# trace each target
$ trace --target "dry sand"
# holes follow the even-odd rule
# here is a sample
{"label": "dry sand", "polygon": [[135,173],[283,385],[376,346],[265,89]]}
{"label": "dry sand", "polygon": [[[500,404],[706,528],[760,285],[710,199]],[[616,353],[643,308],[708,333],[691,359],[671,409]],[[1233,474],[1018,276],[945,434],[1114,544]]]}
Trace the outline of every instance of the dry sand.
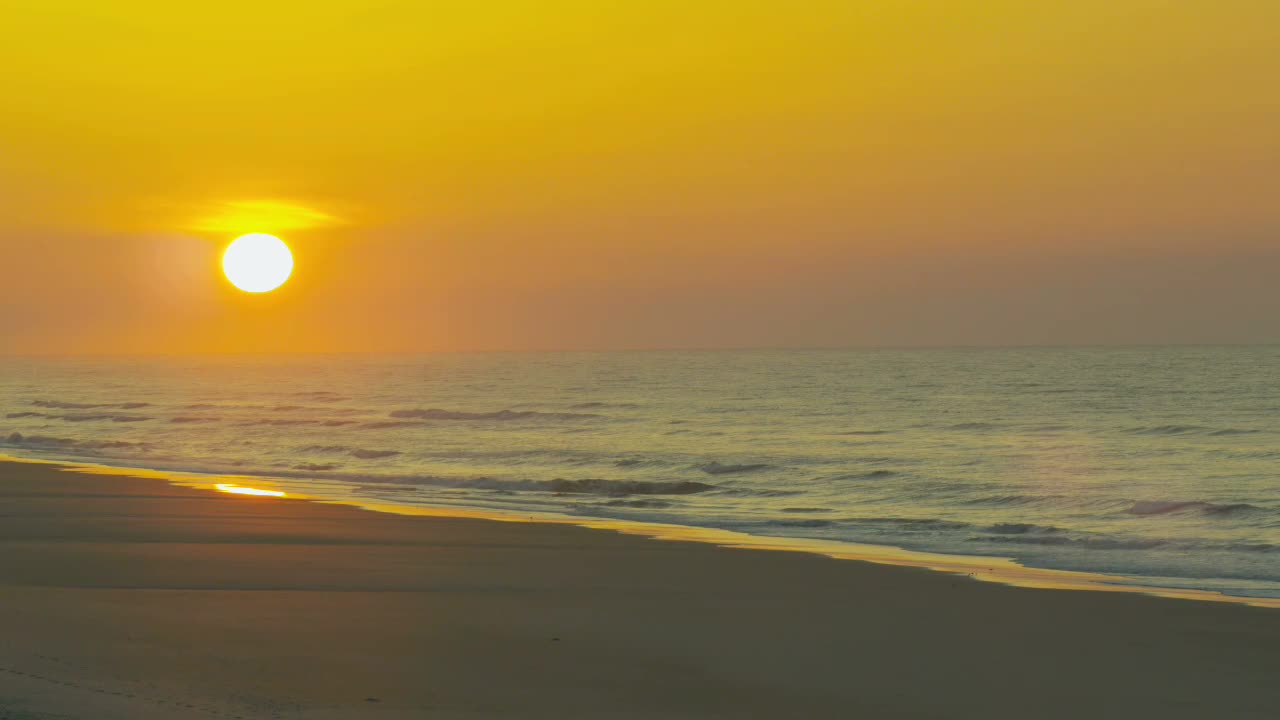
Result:
{"label": "dry sand", "polygon": [[703,544],[661,541],[563,525],[397,516],[295,500],[233,496],[172,486],[155,480],[76,474],[45,465],[0,463],[0,720],[236,718],[1280,718],[1280,610],[1124,594],[1014,588],[933,572],[789,553],[726,549]]}

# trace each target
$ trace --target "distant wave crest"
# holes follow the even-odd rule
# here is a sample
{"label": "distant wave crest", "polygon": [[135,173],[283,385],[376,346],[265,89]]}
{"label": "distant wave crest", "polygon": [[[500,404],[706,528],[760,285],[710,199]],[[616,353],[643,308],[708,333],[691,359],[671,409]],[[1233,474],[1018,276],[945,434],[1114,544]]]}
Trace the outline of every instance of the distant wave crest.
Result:
{"label": "distant wave crest", "polygon": [[698,467],[702,472],[713,475],[736,474],[753,472],[771,467],[769,465],[761,463],[743,464],[723,464],[717,461],[713,461]]}
{"label": "distant wave crest", "polygon": [[600,415],[585,413],[570,413],[527,411],[517,411],[506,409],[494,412],[468,412],[431,408],[427,409],[396,410],[389,413],[391,418],[455,421],[503,421],[544,419],[549,420],[573,420],[595,418]]}
{"label": "distant wave crest", "polygon": [[54,420],[60,420],[68,422],[87,422],[108,421],[121,423],[142,422],[152,420],[151,416],[133,414],[99,413],[77,413],[55,414],[30,411],[9,413],[5,416],[10,419],[29,418],[37,417]]}
{"label": "distant wave crest", "polygon": [[1128,508],[1127,513],[1135,515],[1161,515],[1192,512],[1208,515],[1218,515],[1239,513],[1260,510],[1258,506],[1245,503],[1219,504],[1202,501],[1139,500],[1135,502]]}
{"label": "distant wave crest", "polygon": [[81,403],[50,400],[37,400],[30,403],[34,406],[52,409],[68,409],[75,410],[98,409],[124,409],[129,410],[149,407],[150,403],[142,402],[107,403]]}
{"label": "distant wave crest", "polygon": [[1121,431],[1127,434],[1140,435],[1166,436],[1196,434],[1214,437],[1219,436],[1252,435],[1263,431],[1245,428],[1215,428],[1197,425],[1171,424],[1164,425],[1131,427]]}

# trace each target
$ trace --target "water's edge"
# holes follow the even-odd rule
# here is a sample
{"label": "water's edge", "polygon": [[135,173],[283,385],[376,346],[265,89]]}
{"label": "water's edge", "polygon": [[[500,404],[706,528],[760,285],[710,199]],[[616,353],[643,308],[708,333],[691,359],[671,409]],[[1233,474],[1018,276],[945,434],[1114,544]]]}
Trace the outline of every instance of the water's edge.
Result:
{"label": "water's edge", "polygon": [[439,506],[413,506],[370,502],[353,496],[339,497],[278,489],[289,485],[289,479],[258,476],[215,475],[111,466],[84,462],[36,459],[0,454],[0,462],[47,465],[69,472],[164,481],[172,485],[209,492],[269,494],[287,501],[294,500],[351,506],[370,511],[409,516],[463,518],[492,521],[570,525],[668,541],[699,542],[727,548],[808,553],[832,558],[930,570],[1008,586],[1039,589],[1131,593],[1173,599],[1229,603],[1280,610],[1280,598],[1233,596],[1214,591],[1143,584],[1138,578],[1118,575],[1029,567],[1007,557],[956,555],[911,550],[890,546],[865,544],[842,541],[756,535],[726,530],[616,519],[597,519],[540,512],[520,513]]}

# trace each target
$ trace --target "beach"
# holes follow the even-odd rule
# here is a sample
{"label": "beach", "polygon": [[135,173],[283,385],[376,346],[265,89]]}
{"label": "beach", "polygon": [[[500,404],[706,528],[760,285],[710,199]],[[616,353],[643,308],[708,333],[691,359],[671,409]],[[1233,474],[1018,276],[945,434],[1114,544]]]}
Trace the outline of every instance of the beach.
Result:
{"label": "beach", "polygon": [[393,515],[333,504],[202,491],[150,479],[69,472],[50,464],[2,463],[0,481],[0,718],[6,720],[200,718],[1076,718],[1080,717],[1271,718],[1280,710],[1280,613],[1273,609],[1132,594],[1018,588],[920,569],[650,538],[561,524]]}

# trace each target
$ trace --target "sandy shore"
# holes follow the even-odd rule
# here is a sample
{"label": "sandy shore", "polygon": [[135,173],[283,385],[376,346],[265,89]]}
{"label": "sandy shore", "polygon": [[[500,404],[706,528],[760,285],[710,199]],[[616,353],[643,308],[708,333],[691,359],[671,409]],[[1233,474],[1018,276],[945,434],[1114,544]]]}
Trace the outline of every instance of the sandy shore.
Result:
{"label": "sandy shore", "polygon": [[703,544],[661,541],[563,525],[397,516],[288,499],[236,496],[175,487],[155,480],[84,475],[44,465],[2,463],[0,481],[0,719],[349,718],[1275,718],[1280,711],[1280,610],[1109,593],[1013,588],[933,572],[788,553],[725,549]]}

